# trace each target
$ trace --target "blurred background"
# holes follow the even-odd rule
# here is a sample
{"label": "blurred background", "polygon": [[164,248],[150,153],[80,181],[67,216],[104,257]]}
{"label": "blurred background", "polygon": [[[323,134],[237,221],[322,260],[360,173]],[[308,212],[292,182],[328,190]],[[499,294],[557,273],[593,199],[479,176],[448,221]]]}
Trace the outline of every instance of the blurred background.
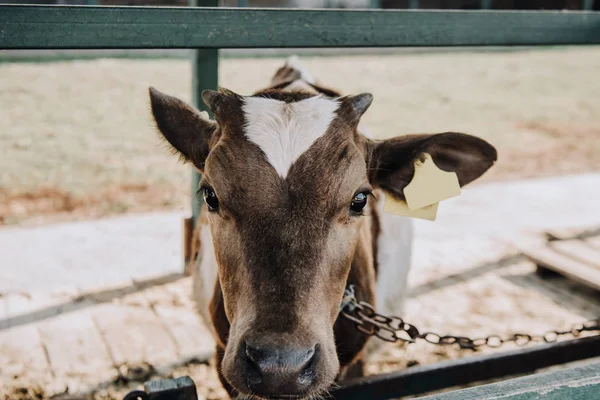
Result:
{"label": "blurred background", "polygon": [[[38,399],[80,394],[86,398],[113,400],[150,378],[191,374],[207,400],[225,398],[209,359],[214,343],[198,319],[189,300],[190,279],[182,277],[182,220],[190,211],[190,169],[170,154],[156,132],[149,113],[148,90],[149,85],[190,102],[192,73],[189,50],[129,51],[98,50],[94,51],[0,51],[0,370],[0,399]],[[364,119],[373,136],[383,138],[412,133],[459,131],[482,137],[498,148],[499,160],[494,168],[458,198],[441,205],[436,223],[417,221],[414,264],[406,319],[421,327],[469,335],[546,330],[600,315],[600,296],[586,286],[557,276],[550,281],[540,278],[518,244],[537,240],[548,228],[573,232],[600,226],[598,207],[600,196],[600,48],[596,46],[532,48],[500,48],[220,50],[219,84],[243,95],[265,87],[286,58],[295,53],[320,84],[348,93],[373,92],[375,101]],[[461,0],[301,1],[221,1],[220,6],[430,9],[599,10],[599,0]],[[405,349],[394,345],[369,365],[369,374],[470,355],[449,347],[434,348],[418,344]],[[186,6],[185,0],[10,1],[0,3],[165,6]]]}

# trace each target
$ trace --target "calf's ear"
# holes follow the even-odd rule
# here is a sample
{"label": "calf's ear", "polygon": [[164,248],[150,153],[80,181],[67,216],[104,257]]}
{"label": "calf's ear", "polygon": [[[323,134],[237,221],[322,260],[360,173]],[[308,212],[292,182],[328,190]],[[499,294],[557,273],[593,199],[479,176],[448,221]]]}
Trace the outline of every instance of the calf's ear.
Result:
{"label": "calf's ear", "polygon": [[162,135],[184,162],[192,162],[199,170],[204,170],[204,163],[209,152],[209,145],[213,137],[218,125],[215,121],[208,120],[208,116],[179,99],[162,93],[152,87],[149,89],[151,108],[157,126]]}
{"label": "calf's ear", "polygon": [[444,171],[456,173],[461,187],[471,182],[479,177],[493,165],[497,159],[497,151],[492,145],[482,139],[462,133],[446,132],[448,133],[408,135],[397,137],[382,141],[369,142],[369,178],[372,185],[388,192],[398,199],[405,200],[403,190],[410,182],[414,174],[414,165],[416,161],[422,159],[424,153],[429,153],[437,167]]}

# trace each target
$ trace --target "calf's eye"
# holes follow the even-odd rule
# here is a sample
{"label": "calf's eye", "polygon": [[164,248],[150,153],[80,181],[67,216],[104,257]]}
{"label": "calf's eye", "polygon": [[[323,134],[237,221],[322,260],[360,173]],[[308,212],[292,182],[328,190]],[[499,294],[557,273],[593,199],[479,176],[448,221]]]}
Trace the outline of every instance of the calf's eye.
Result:
{"label": "calf's eye", "polygon": [[213,189],[209,187],[205,187],[204,190],[204,200],[207,205],[208,211],[215,211],[217,210],[219,206],[219,202],[217,197],[216,194]]}
{"label": "calf's eye", "polygon": [[362,214],[364,208],[367,204],[368,193],[362,192],[355,194],[350,206],[350,210],[354,213],[358,214]]}

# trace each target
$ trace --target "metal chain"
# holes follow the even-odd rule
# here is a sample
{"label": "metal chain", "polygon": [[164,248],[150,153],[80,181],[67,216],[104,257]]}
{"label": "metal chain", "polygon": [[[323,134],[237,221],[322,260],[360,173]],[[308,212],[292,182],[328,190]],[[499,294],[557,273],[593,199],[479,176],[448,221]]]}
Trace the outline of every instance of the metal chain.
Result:
{"label": "metal chain", "polygon": [[429,343],[439,345],[450,345],[457,344],[463,349],[476,349],[484,346],[495,348],[511,342],[520,347],[532,342],[541,342],[552,343],[564,336],[578,337],[582,332],[595,332],[600,334],[600,317],[573,325],[570,329],[549,331],[542,335],[534,335],[517,333],[504,337],[497,335],[492,335],[475,339],[463,336],[443,335],[432,332],[421,332],[413,325],[396,316],[387,316],[377,313],[372,305],[356,299],[354,292],[354,288],[351,284],[346,290],[340,309],[340,315],[353,322],[358,330],[369,336],[375,336],[387,342],[404,342],[413,343],[419,338]]}

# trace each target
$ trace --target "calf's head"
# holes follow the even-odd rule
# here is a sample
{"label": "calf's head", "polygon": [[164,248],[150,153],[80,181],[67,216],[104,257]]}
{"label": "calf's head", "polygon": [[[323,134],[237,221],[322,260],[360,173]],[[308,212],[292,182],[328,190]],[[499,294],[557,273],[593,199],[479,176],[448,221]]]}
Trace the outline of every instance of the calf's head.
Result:
{"label": "calf's head", "polygon": [[218,266],[218,273],[229,329],[222,369],[224,377],[239,392],[269,398],[284,396],[308,397],[328,389],[339,370],[333,331],[364,215],[368,213],[367,203],[374,189],[381,189],[402,200],[402,190],[412,178],[414,161],[427,151],[441,169],[457,172],[461,186],[475,179],[492,165],[496,158],[496,150],[483,140],[459,133],[403,136],[383,141],[373,141],[359,135],[357,126],[362,115],[371,104],[372,96],[368,94],[331,99],[310,94],[268,91],[245,97],[226,90],[203,92],[203,100],[215,115],[215,121],[209,120],[184,102],[150,89],[152,110],[159,130],[183,159],[192,163],[202,172],[201,191],[208,208],[208,219]]}

